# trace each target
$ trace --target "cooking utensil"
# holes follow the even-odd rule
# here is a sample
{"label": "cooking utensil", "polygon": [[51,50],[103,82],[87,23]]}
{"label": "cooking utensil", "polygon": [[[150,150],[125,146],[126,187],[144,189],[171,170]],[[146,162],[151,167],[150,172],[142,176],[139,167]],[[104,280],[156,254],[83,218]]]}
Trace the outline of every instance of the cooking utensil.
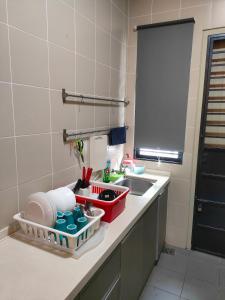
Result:
{"label": "cooking utensil", "polygon": [[73,189],[74,194],[79,191],[82,186],[83,182],[81,179],[78,179]]}
{"label": "cooking utensil", "polygon": [[89,187],[90,183],[90,179],[92,174],[92,170],[94,170],[92,168],[88,168],[86,173],[85,167],[83,167],[82,178],[82,188],[84,189],[88,187]]}
{"label": "cooking utensil", "polygon": [[94,212],[92,206],[93,208],[92,202],[88,201],[86,201],[85,205],[85,209],[86,213],[88,216],[92,216],[93,217],[94,216]]}
{"label": "cooking utensil", "polygon": [[86,178],[85,180],[88,187],[90,184],[90,180],[92,173],[93,169],[92,168],[88,168]]}
{"label": "cooking utensil", "polygon": [[110,201],[114,200],[118,196],[115,191],[108,189],[107,189],[103,191],[99,194],[98,198],[99,200]]}
{"label": "cooking utensil", "polygon": [[84,163],[84,154],[83,156],[84,143],[82,139],[79,139],[75,140],[77,150],[80,156],[83,163]]}
{"label": "cooking utensil", "polygon": [[86,175],[86,169],[83,165],[82,172],[82,180],[85,181]]}

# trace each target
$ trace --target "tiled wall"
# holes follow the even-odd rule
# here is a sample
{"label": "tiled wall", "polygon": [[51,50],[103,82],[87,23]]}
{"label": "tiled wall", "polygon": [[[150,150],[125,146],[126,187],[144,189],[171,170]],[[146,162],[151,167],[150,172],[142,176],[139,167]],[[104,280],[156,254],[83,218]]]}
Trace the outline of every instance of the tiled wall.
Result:
{"label": "tiled wall", "polygon": [[[123,108],[98,106],[62,105],[61,89],[66,87],[67,91],[109,97],[123,97],[125,92],[127,13],[127,0],[121,0],[13,0],[0,0],[0,230],[12,222],[12,216],[19,210],[23,209],[28,193],[39,191],[45,191],[73,181],[81,173],[77,158],[70,151],[69,145],[63,145],[62,132],[63,128],[76,130],[102,128],[106,128],[123,123]],[[115,148],[109,152],[117,159]],[[88,147],[86,147],[86,161],[88,165]]]}
{"label": "tiled wall", "polygon": [[130,129],[128,132],[129,137],[126,152],[132,153],[133,149],[134,108],[135,90],[136,49],[136,39],[137,33],[133,32],[133,27],[136,25],[167,21],[185,18],[194,17],[196,22],[194,32],[190,79],[187,114],[184,160],[183,165],[159,164],[151,162],[145,164],[149,168],[170,171],[172,175],[172,179],[169,194],[168,214],[167,235],[166,239],[169,244],[185,247],[187,246],[188,230],[188,218],[194,213],[189,208],[191,197],[194,197],[191,193],[191,182],[192,178],[196,174],[192,174],[193,160],[193,153],[194,135],[196,127],[196,113],[198,97],[198,91],[200,64],[202,36],[202,30],[216,27],[225,26],[225,0],[133,0],[129,0],[129,14],[128,43],[127,54],[128,58],[127,71],[127,94],[132,103],[127,109],[126,120]]}

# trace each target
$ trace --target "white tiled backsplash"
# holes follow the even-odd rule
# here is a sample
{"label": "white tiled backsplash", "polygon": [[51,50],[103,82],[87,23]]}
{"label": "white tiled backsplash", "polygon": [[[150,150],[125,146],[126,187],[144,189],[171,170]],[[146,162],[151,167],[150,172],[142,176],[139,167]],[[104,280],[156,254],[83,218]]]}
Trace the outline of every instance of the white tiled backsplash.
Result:
{"label": "white tiled backsplash", "polygon": [[[124,124],[124,115],[122,107],[106,107],[62,104],[61,89],[65,87],[68,92],[111,97],[125,97],[125,91],[127,16],[127,0],[27,0],[21,1],[7,0],[0,0],[0,99],[0,230],[12,223],[12,216],[24,207],[28,195],[33,192],[44,191],[67,184],[80,176],[80,167],[77,159],[70,151],[69,146],[63,143],[62,132],[63,128],[77,130],[103,128]],[[118,164],[123,152],[123,147],[114,148],[110,152],[113,162]],[[86,143],[85,158],[88,165],[88,143]]]}

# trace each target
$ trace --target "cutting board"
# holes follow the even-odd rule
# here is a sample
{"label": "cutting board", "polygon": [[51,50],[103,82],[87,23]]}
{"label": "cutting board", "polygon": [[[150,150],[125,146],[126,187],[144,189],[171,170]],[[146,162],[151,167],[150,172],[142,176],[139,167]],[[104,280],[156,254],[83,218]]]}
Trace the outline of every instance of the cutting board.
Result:
{"label": "cutting board", "polygon": [[106,135],[100,135],[98,136],[94,136],[90,137],[90,165],[93,169],[93,171],[96,171],[104,169],[106,166],[107,156],[107,152],[108,136]]}

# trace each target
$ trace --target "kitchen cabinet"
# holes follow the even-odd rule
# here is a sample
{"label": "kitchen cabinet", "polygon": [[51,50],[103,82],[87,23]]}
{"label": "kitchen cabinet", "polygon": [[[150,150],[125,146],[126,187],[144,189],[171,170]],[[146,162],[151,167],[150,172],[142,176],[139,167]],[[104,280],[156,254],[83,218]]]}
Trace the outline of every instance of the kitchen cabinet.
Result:
{"label": "kitchen cabinet", "polygon": [[110,256],[84,288],[80,294],[80,298],[76,298],[76,300],[99,300],[101,299],[114,300],[116,295],[119,294],[120,288],[120,283],[119,279],[120,275],[120,265],[121,259],[120,244]]}
{"label": "kitchen cabinet", "polygon": [[143,230],[143,220],[142,217],[130,231],[122,242],[121,245],[121,299],[126,299],[133,300],[137,299],[142,289],[142,278],[141,274],[142,268],[142,254],[143,248],[142,250],[143,242],[142,244],[143,236],[142,232]]}
{"label": "kitchen cabinet", "polygon": [[146,211],[131,229],[126,236],[106,261],[87,284],[76,298],[76,300],[132,300],[136,300],[138,299],[155,264],[156,260],[156,250],[160,253],[164,245],[166,229],[167,203],[168,192],[166,187],[158,197],[149,207]]}
{"label": "kitchen cabinet", "polygon": [[157,207],[158,209],[157,201],[154,201],[145,213],[141,218],[131,230],[121,244],[121,299],[137,300],[153,268],[155,263],[156,239],[157,215]]}
{"label": "kitchen cabinet", "polygon": [[157,236],[156,255],[156,259],[158,262],[160,255],[160,254],[163,249],[165,242],[166,232],[167,212],[167,207],[168,191],[168,187],[166,187],[160,194],[157,199],[158,205],[158,211],[157,230]]}
{"label": "kitchen cabinet", "polygon": [[145,285],[146,281],[147,281],[150,274],[153,269],[155,264],[156,251],[157,225],[157,214],[158,204],[157,200],[155,200],[143,216],[143,228],[142,232],[143,236],[142,241],[143,246],[142,247],[142,285]]}
{"label": "kitchen cabinet", "polygon": [[114,284],[104,299],[105,300],[116,300],[120,299],[120,293],[121,281],[120,277],[119,277]]}

